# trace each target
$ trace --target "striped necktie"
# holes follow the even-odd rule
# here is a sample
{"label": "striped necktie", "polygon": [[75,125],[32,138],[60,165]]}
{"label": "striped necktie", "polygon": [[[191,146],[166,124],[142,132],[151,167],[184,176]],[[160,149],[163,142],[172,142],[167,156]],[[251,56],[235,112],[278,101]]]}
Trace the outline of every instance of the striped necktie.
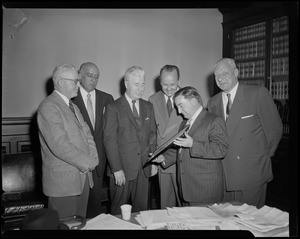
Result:
{"label": "striped necktie", "polygon": [[72,102],[71,101],[70,99],[69,102],[69,107],[75,116],[76,119],[78,120],[74,107]]}
{"label": "striped necktie", "polygon": [[228,94],[226,94],[228,98],[228,102],[226,108],[226,121],[229,115],[230,111],[230,110],[232,106],[231,95],[229,92]]}

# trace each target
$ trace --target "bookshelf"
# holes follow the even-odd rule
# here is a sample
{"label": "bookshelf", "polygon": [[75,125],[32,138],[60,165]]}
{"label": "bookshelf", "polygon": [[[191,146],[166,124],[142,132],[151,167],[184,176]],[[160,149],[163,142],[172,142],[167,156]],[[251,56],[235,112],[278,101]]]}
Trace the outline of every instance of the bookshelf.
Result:
{"label": "bookshelf", "polygon": [[223,16],[223,57],[230,57],[235,59],[237,68],[239,69],[239,81],[241,84],[265,86],[270,92],[277,107],[283,123],[283,137],[288,139],[290,130],[289,125],[289,60],[289,10],[286,4],[280,3],[259,3],[257,2],[244,6],[240,9],[219,9]]}

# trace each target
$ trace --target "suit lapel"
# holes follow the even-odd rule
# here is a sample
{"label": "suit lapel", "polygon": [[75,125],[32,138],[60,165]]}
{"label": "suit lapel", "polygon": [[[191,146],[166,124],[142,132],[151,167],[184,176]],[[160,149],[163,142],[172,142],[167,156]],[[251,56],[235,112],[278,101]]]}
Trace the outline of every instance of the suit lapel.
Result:
{"label": "suit lapel", "polygon": [[166,122],[167,122],[169,118],[166,105],[165,100],[164,94],[162,91],[158,98],[157,102],[157,106],[160,113],[165,123]]}
{"label": "suit lapel", "polygon": [[80,110],[82,115],[86,122],[89,126],[92,132],[94,132],[94,130],[91,123],[87,110],[85,106],[83,98],[81,94],[80,90],[78,90],[78,95],[77,97],[73,99],[74,103],[76,103]]}
{"label": "suit lapel", "polygon": [[123,95],[121,100],[123,107],[124,110],[128,116],[128,117],[136,129],[138,129],[138,126],[136,121],[133,116],[132,110],[129,104],[129,103],[126,98],[125,95]]}
{"label": "suit lapel", "polygon": [[95,92],[96,94],[96,108],[95,125],[95,131],[99,130],[100,129],[101,121],[103,120],[103,116],[104,112],[103,113],[104,105],[104,99],[102,99],[101,93],[96,90]]}
{"label": "suit lapel", "polygon": [[206,115],[206,111],[203,109],[205,108],[203,108],[200,113],[197,117],[192,125],[192,126],[188,132],[189,135],[192,135],[196,129],[197,129],[200,124],[202,120],[205,116]]}
{"label": "suit lapel", "polygon": [[[55,98],[57,102],[60,106],[61,110],[63,111],[72,118],[73,118],[76,123],[80,128],[81,126],[81,125],[79,121],[79,117],[78,120],[72,111],[71,111],[69,107],[62,98],[59,94],[54,91],[53,93],[53,97]],[[75,106],[74,109],[77,115],[80,113],[77,110]]]}

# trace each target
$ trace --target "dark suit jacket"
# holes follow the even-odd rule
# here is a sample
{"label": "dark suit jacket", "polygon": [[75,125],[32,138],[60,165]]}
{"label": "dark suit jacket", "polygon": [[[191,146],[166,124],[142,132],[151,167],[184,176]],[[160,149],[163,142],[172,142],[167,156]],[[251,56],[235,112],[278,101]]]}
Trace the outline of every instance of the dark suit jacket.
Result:
{"label": "dark suit jacket", "polygon": [[108,103],[113,102],[113,97],[109,94],[104,92],[97,89],[95,89],[96,93],[96,106],[95,125],[95,129],[93,130],[89,116],[86,108],[81,94],[79,89],[77,97],[73,98],[72,101],[77,105],[81,112],[83,116],[85,121],[86,121],[90,128],[95,141],[98,153],[99,159],[99,164],[95,169],[97,173],[98,177],[104,176],[103,175],[105,171],[107,161],[103,144],[103,117],[106,107]]}
{"label": "dark suit jacket", "polygon": [[[227,188],[229,190],[243,190],[257,187],[266,182],[271,181],[273,177],[270,157],[274,154],[282,135],[282,123],[274,102],[269,92],[265,87],[249,86],[239,84],[233,104],[228,118],[226,122],[229,140],[229,147],[228,152],[223,162]],[[222,98],[222,91],[208,101],[208,110],[224,118]]]}
{"label": "dark suit jacket", "polygon": [[[125,174],[126,180],[132,180],[136,178],[139,171],[147,160],[150,152],[154,152],[156,145],[156,131],[154,113],[152,104],[142,99],[139,100],[139,109],[141,121],[142,122],[140,127],[138,127],[137,123],[133,116],[131,108],[125,96],[123,95],[115,101],[107,105],[104,120],[104,144],[108,160],[108,176],[112,177],[114,172],[121,170],[123,170]],[[143,169],[146,177],[151,177],[151,164]]]}
{"label": "dark suit jacket", "polygon": [[[181,187],[184,200],[188,202],[202,202],[204,203],[217,202],[222,200],[224,187],[222,159],[224,158],[229,145],[227,135],[226,126],[224,120],[209,112],[204,109],[202,110],[194,122],[188,133],[193,139],[193,144],[191,148],[183,148],[178,151],[177,167],[181,182]],[[185,122],[183,121],[181,128]]]}
{"label": "dark suit jacket", "polygon": [[[168,116],[167,107],[165,101],[164,92],[160,91],[149,97],[149,100],[152,104],[154,109],[157,129],[157,145],[158,147],[162,145],[174,135],[178,132],[180,124],[183,120],[182,116],[178,114],[176,109],[174,106],[170,117]],[[166,162],[171,161],[175,163],[176,161],[177,150],[171,148],[162,153],[165,158]],[[160,166],[160,173],[176,173],[176,168],[174,163],[173,165],[165,169]]]}

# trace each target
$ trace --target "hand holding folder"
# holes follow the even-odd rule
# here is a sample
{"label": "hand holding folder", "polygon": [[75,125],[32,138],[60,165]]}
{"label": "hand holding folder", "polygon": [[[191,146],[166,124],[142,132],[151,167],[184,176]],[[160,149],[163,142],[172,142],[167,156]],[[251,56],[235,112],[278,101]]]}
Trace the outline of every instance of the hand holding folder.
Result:
{"label": "hand holding folder", "polygon": [[173,136],[167,141],[158,148],[156,149],[154,153],[150,156],[145,164],[145,165],[154,160],[156,157],[170,146],[172,145],[173,141],[177,138],[182,136],[188,129],[190,125],[188,124],[181,130]]}

